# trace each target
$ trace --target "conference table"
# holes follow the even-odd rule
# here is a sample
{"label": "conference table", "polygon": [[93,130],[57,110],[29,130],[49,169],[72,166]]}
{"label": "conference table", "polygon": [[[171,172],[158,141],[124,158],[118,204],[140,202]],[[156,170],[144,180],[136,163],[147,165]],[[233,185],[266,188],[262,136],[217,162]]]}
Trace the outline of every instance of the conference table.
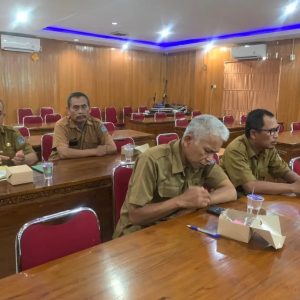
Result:
{"label": "conference table", "polygon": [[300,131],[296,131],[292,132],[288,131],[283,132],[279,133],[277,141],[277,145],[276,147],[279,153],[283,159],[287,162],[289,162],[291,158],[300,156]]}
{"label": "conference table", "polygon": [[[226,147],[232,140],[241,135],[244,134],[245,128],[245,124],[235,123],[231,123],[233,124],[225,124],[228,129],[230,133],[230,135],[228,141],[223,144],[223,147]],[[181,138],[183,134],[186,128],[187,127],[177,126],[173,129]]]}
{"label": "conference table", "polygon": [[32,219],[68,209],[83,206],[88,206],[95,210],[98,215],[101,225],[101,239],[104,241],[110,240],[113,232],[113,212],[112,181],[111,177],[113,168],[120,163],[120,154],[115,154],[102,157],[94,157],[79,159],[60,160],[54,162],[54,167],[53,182],[48,182],[44,180],[43,174],[33,171],[34,179],[33,183],[30,183],[14,186],[5,181],[0,181],[0,277],[15,273],[14,242],[17,233],[21,226]]}
{"label": "conference table", "polygon": [[[282,249],[276,250],[268,246],[266,242],[255,234],[248,244],[222,237],[218,239],[189,229],[186,225],[191,224],[214,230],[217,226],[218,218],[208,213],[203,209],[187,215],[174,218],[123,237],[99,245],[0,280],[1,299],[139,299],[290,299],[299,299],[300,291],[299,279],[300,259],[300,239],[299,235],[300,223],[300,197],[266,196],[264,206],[267,212],[280,215],[282,233],[287,237]],[[244,198],[221,206],[245,210],[246,202]]]}
{"label": "conference table", "polygon": [[[115,130],[112,135],[112,136],[114,140],[123,139],[128,137],[132,137],[136,145],[141,145],[147,143],[151,145],[155,144],[155,137],[153,134],[144,132],[137,131],[135,130],[126,129],[122,130]],[[40,152],[41,150],[41,141],[42,135],[33,135],[26,138],[26,141],[33,147],[35,151]]]}

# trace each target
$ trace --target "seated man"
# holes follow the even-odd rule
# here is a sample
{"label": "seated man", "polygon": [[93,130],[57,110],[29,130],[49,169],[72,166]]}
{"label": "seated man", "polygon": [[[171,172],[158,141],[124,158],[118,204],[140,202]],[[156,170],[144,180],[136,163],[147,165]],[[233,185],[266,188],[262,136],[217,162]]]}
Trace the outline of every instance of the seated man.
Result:
{"label": "seated man", "polygon": [[0,99],[0,165],[10,165],[8,166],[16,165],[20,165],[25,164],[32,165],[37,162],[38,158],[36,154],[30,145],[26,142],[24,137],[20,134],[18,130],[16,130],[12,127],[7,126],[3,125],[5,115],[5,111],[4,102]]}
{"label": "seated man", "polygon": [[[236,138],[227,146],[221,161],[221,165],[227,174],[233,184],[239,192],[250,193],[254,191],[255,193],[276,194],[287,193],[291,192],[300,193],[300,176],[290,170],[286,162],[281,159],[275,147],[279,131],[279,126],[273,114],[267,110],[261,109],[257,109],[250,112],[247,117],[245,130],[245,134]],[[271,182],[266,180],[270,175],[274,177],[283,179],[286,183]]]}
{"label": "seated man", "polygon": [[[228,130],[223,123],[213,116],[207,115],[202,115],[192,119],[181,140],[173,141],[168,144],[158,146],[151,148],[139,156],[129,183],[126,199],[122,207],[120,219],[113,237],[118,237],[151,225],[162,220],[179,214],[183,214],[199,208],[203,208],[209,205],[236,199],[236,191],[226,175],[218,165],[213,163],[213,155],[218,152],[223,142],[227,140],[229,136]],[[214,189],[210,192],[204,188],[204,185]]]}
{"label": "seated man", "polygon": [[51,159],[55,159],[76,158],[92,156],[103,156],[107,154],[111,154],[116,152],[116,146],[112,138],[108,133],[107,129],[98,119],[91,117],[89,113],[90,105],[88,97],[84,94],[80,92],[75,92],[70,95],[68,99],[68,110],[69,116],[64,117],[55,124],[54,135],[53,150],[51,154]]}

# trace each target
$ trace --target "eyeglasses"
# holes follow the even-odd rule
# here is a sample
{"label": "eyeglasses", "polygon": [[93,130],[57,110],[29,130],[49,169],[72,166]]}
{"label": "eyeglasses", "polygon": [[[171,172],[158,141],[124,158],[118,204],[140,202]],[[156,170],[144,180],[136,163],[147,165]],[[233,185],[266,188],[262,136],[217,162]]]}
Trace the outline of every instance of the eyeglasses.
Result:
{"label": "eyeglasses", "polygon": [[275,128],[267,129],[254,129],[257,131],[263,131],[268,132],[270,136],[274,136],[276,134],[274,133],[279,133],[280,129],[280,125]]}

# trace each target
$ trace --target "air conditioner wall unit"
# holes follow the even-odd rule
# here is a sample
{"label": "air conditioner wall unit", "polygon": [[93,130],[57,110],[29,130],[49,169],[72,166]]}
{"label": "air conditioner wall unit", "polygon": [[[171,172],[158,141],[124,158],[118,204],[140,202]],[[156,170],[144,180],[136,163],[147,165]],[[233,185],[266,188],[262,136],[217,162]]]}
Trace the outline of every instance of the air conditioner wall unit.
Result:
{"label": "air conditioner wall unit", "polygon": [[267,53],[267,49],[266,44],[257,44],[253,45],[247,45],[243,46],[235,47],[232,48],[232,57],[235,59],[241,60],[244,59],[256,59],[266,57]]}
{"label": "air conditioner wall unit", "polygon": [[5,50],[21,52],[37,52],[41,51],[40,40],[41,39],[16,36],[8,35],[1,35],[1,49]]}

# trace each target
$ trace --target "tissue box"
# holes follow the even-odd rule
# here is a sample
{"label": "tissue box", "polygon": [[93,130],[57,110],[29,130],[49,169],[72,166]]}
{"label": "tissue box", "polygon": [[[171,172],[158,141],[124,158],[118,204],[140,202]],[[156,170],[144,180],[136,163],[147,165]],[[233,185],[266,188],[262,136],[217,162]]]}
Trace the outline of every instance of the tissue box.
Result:
{"label": "tissue box", "polygon": [[7,181],[13,185],[15,185],[33,182],[33,172],[31,168],[29,166],[25,165],[19,165],[21,166],[17,166],[7,167],[6,174]]}
{"label": "tissue box", "polygon": [[247,216],[246,212],[239,211],[231,209],[227,209],[219,216],[218,229],[218,233],[223,236],[239,241],[248,243],[254,233],[258,234],[272,246],[276,249],[282,248],[285,240],[285,236],[282,236],[281,231],[279,216],[275,215],[260,215],[252,221],[250,225],[245,225],[244,222]]}

